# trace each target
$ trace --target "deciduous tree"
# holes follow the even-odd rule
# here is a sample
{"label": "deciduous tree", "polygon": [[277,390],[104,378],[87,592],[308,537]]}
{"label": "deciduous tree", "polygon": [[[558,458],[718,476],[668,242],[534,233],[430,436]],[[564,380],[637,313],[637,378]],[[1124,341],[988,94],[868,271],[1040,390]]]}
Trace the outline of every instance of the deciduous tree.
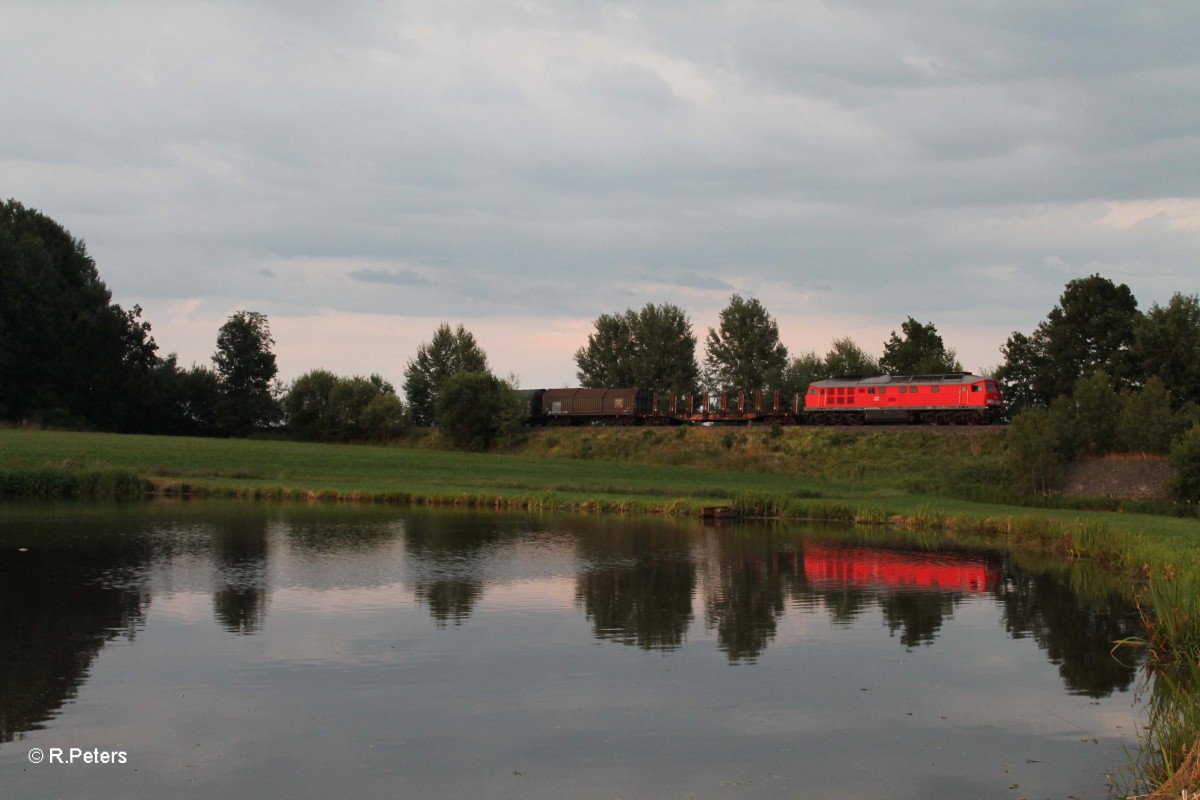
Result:
{"label": "deciduous tree", "polygon": [[1130,452],[1166,454],[1174,441],[1185,427],[1183,415],[1175,411],[1172,394],[1158,376],[1151,376],[1140,389],[1126,391],[1121,398],[1121,406],[1117,429],[1121,448]]}
{"label": "deciduous tree", "polygon": [[1189,402],[1200,403],[1200,299],[1195,295],[1183,295],[1176,292],[1165,307],[1154,304],[1138,322],[1133,350],[1134,360],[1146,374],[1159,377],[1172,391],[1177,407]]}
{"label": "deciduous tree", "polygon": [[444,322],[436,330],[429,344],[421,343],[415,357],[409,361],[405,369],[405,392],[414,424],[427,426],[435,423],[438,396],[444,384],[453,376],[461,372],[489,373],[486,355],[476,341],[473,335],[460,324],[454,329]]}
{"label": "deciduous tree", "polygon": [[731,298],[727,307],[720,312],[718,329],[709,329],[706,339],[706,377],[711,390],[734,390],[757,391],[779,383],[787,363],[787,350],[780,340],[778,324],[757,299],[746,300],[735,294]]}
{"label": "deciduous tree", "polygon": [[487,372],[459,372],[447,379],[438,395],[436,413],[440,431],[452,446],[462,449],[477,451],[487,450],[504,435],[510,434],[520,411],[520,403],[511,387],[504,381]]}
{"label": "deciduous tree", "polygon": [[901,325],[902,339],[894,330],[884,346],[883,355],[879,361],[879,368],[885,372],[895,375],[934,374],[963,371],[953,349],[948,350],[932,322],[922,324],[910,317]]}
{"label": "deciduous tree", "polygon": [[1168,484],[1168,492],[1173,499],[1194,506],[1200,503],[1200,423],[1191,428],[1171,451],[1168,460],[1171,472]]}
{"label": "deciduous tree", "polygon": [[284,396],[282,402],[288,428],[291,435],[304,440],[317,441],[330,438],[332,432],[330,426],[330,397],[340,378],[326,369],[313,369],[293,381]]}
{"label": "deciduous tree", "polygon": [[796,393],[803,395],[811,383],[830,377],[826,360],[819,356],[815,352],[809,351],[800,356],[789,358],[778,386],[781,394],[781,400],[789,400]]}
{"label": "deciduous tree", "polygon": [[246,436],[277,422],[282,417],[274,383],[278,372],[275,356],[271,349],[275,343],[271,335],[267,317],[260,312],[240,311],[232,315],[218,333],[217,348],[212,357],[221,392],[217,410],[219,428],[228,435]]}
{"label": "deciduous tree", "polygon": [[53,424],[86,425],[112,430],[142,430],[148,417],[145,404],[157,347],[138,306],[127,312],[114,302],[82,240],[77,240],[54,220],[11,199],[0,206],[0,420],[32,419]]}
{"label": "deciduous tree", "polygon": [[598,388],[635,387],[652,389],[661,392],[684,392],[694,390],[699,380],[699,371],[695,356],[696,338],[686,314],[678,306],[648,304],[639,312],[628,310],[622,314],[603,314],[595,320],[595,332],[588,337],[588,344],[576,351],[577,374],[583,386]]}
{"label": "deciduous tree", "polygon": [[833,341],[830,351],[826,354],[825,361],[827,374],[832,377],[868,377],[882,374],[878,362],[849,337],[844,337]]}
{"label": "deciduous tree", "polygon": [[1070,394],[1077,379],[1103,369],[1116,387],[1127,387],[1134,382],[1139,373],[1131,355],[1140,316],[1135,298],[1127,285],[1114,285],[1112,281],[1097,275],[1068,282],[1059,302],[1030,337],[1014,332],[1003,349],[1006,360],[995,376],[1006,385],[1008,395],[1027,404],[1048,405],[1055,396]]}
{"label": "deciduous tree", "polygon": [[1005,433],[1005,447],[1008,465],[1017,490],[1048,494],[1058,485],[1062,463],[1059,426],[1046,408],[1034,407],[1016,416]]}

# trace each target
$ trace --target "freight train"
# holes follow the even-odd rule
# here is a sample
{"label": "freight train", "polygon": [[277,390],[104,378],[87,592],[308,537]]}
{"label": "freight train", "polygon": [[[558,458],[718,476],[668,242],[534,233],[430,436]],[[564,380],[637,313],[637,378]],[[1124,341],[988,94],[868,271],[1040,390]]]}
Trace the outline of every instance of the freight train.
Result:
{"label": "freight train", "polygon": [[637,388],[581,388],[541,389],[526,393],[527,412],[532,425],[659,425],[704,424],[857,425],[875,423],[958,425],[988,424],[999,420],[1003,412],[1003,396],[996,381],[967,372],[942,374],[829,379],[813,382],[804,393],[725,392],[717,396],[700,393],[672,394]]}

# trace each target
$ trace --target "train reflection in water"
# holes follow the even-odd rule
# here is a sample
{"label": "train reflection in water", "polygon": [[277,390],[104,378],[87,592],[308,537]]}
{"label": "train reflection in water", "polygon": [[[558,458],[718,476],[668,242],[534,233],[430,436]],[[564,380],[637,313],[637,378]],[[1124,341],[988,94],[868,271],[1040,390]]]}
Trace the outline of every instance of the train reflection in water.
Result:
{"label": "train reflection in water", "polygon": [[980,560],[970,560],[945,554],[922,552],[918,553],[835,547],[810,543],[804,551],[804,573],[809,583],[815,588],[835,586],[840,587],[933,591],[992,592],[1004,581],[999,567]]}

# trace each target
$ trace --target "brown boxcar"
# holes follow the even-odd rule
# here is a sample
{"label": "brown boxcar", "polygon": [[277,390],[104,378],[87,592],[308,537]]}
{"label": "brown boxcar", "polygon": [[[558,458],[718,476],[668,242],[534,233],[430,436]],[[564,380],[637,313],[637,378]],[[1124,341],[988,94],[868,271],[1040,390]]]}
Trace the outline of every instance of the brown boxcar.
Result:
{"label": "brown boxcar", "polygon": [[567,389],[548,389],[542,396],[542,414],[551,422],[574,424],[596,421],[621,421],[636,423],[652,411],[652,395],[650,391],[636,388],[602,389],[571,388]]}

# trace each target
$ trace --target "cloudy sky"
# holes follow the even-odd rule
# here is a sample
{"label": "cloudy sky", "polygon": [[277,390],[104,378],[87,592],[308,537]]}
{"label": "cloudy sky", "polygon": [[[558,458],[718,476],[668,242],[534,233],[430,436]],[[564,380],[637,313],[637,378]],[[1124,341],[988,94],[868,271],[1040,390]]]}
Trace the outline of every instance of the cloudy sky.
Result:
{"label": "cloudy sky", "polygon": [[1200,3],[1180,2],[936,2],[763,0],[620,2],[573,0],[236,1],[5,0],[0,5],[0,194],[48,214],[86,242],[117,302],[141,305],[162,351],[207,364],[220,324],[239,308],[268,313],[284,380],[321,366],[342,374],[381,373],[400,386],[405,363],[442,320],[473,330],[498,374],[516,373],[524,387],[574,385],[574,358],[598,315],[668,301],[686,309],[701,340],[733,293],[757,297],[777,319],[789,350],[825,352],[835,337],[850,336],[874,353],[907,316],[934,323],[969,370],[995,366],[1008,333],[1031,330],[1054,305],[1067,281],[1095,273],[1129,284],[1143,308],[1200,287]]}

